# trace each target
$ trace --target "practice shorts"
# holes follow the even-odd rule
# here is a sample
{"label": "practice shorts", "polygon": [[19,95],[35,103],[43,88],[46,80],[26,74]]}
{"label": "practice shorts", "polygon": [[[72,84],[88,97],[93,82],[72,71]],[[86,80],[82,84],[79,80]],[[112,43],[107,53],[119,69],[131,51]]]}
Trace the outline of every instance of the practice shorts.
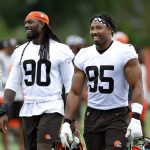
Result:
{"label": "practice shorts", "polygon": [[61,125],[62,124],[63,116],[61,114],[57,113],[44,113],[44,114],[37,116],[28,117],[24,117],[22,118],[24,131],[25,141],[25,149],[27,146],[29,150],[36,150],[37,148],[37,143],[40,143],[53,144],[56,140],[59,134]]}
{"label": "practice shorts", "polygon": [[99,110],[88,107],[85,114],[84,127],[84,135],[85,141],[87,148],[87,150],[92,150],[93,146],[94,148],[94,150],[105,150],[103,149],[111,150],[115,148],[119,148],[124,149],[126,148],[127,138],[126,140],[125,136],[130,119],[129,118],[129,111],[128,107],[125,107],[108,110]]}

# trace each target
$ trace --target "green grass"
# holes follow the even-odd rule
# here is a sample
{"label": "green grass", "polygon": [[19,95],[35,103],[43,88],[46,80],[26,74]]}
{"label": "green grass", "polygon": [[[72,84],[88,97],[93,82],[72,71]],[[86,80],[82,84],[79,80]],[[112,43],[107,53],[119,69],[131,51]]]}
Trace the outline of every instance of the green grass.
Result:
{"label": "green grass", "polygon": [[[14,140],[12,136],[10,134],[8,138],[9,142],[9,145],[8,150],[19,150],[19,147],[17,142],[15,141]],[[4,145],[2,141],[2,133],[0,133],[0,150],[5,150],[7,149],[4,149]]]}
{"label": "green grass", "polygon": [[150,108],[147,112],[146,119],[145,127],[145,131],[146,133],[145,132],[146,136],[150,137]]}

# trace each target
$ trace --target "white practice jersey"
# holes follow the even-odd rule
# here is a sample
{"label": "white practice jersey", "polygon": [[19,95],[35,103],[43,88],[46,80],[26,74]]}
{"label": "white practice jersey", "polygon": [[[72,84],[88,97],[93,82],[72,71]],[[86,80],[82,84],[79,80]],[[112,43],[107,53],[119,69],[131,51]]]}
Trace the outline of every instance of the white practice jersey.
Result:
{"label": "white practice jersey", "polygon": [[[38,115],[44,113],[49,113],[56,112],[60,113],[64,116],[64,104],[61,96],[62,92],[62,87],[64,83],[67,94],[69,92],[71,85],[72,77],[74,70],[72,62],[74,55],[68,46],[64,44],[57,42],[53,40],[50,40],[50,49],[49,47],[50,59],[48,60],[40,60],[39,51],[41,45],[36,45],[32,42],[25,48],[26,43],[19,47],[15,50],[14,55],[16,60],[13,64],[5,89],[10,89],[17,92],[19,86],[21,83],[24,97],[24,103],[22,107],[20,112],[20,116],[29,116]],[[25,51],[23,53],[24,47]]]}
{"label": "white practice jersey", "polygon": [[87,76],[88,93],[88,106],[96,109],[105,110],[122,107],[124,107],[128,105],[128,92],[129,86],[124,74],[124,68],[129,59],[138,58],[138,55],[137,55],[133,46],[128,44],[123,44],[117,41],[114,41],[110,47],[102,54],[101,54],[96,50],[96,46],[95,45],[85,48],[81,49],[77,55],[76,56],[74,60],[75,65],[81,70],[84,71]]}

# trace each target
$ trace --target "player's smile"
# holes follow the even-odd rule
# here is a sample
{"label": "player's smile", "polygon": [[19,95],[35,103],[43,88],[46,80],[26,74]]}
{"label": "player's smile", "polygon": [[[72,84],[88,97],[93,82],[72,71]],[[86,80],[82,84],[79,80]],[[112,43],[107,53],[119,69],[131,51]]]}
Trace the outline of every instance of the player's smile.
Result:
{"label": "player's smile", "polygon": [[32,32],[32,30],[28,29],[26,29],[26,35],[30,35]]}
{"label": "player's smile", "polygon": [[100,37],[101,36],[96,35],[92,36],[92,37],[94,41],[95,44],[97,42],[100,41]]}

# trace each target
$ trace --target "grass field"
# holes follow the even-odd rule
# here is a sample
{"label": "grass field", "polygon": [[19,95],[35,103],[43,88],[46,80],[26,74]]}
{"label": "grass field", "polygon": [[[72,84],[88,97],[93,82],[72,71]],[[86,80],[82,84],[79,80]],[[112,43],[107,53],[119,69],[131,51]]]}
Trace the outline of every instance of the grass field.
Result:
{"label": "grass field", "polygon": [[150,137],[150,108],[147,113],[146,120],[145,128],[146,134],[146,136]]}
{"label": "grass field", "polygon": [[[12,136],[11,136],[9,136],[9,146],[8,150],[20,150],[18,144],[16,140],[15,142]],[[0,134],[0,150],[5,150],[7,149],[4,149],[4,145],[2,141],[2,134]]]}
{"label": "grass field", "polygon": [[[146,136],[150,137],[150,108],[147,113],[146,120],[145,128],[146,134]],[[19,150],[19,147],[17,143],[13,138],[12,136],[9,136],[10,146],[9,144],[9,149],[7,150]],[[0,134],[0,150],[6,150],[3,148],[2,139],[2,134]],[[85,110],[85,108],[83,108],[83,110],[82,114],[84,114]],[[83,120],[82,118],[81,125],[82,123],[82,129],[83,127]],[[82,131],[81,131],[82,133],[84,132]]]}

